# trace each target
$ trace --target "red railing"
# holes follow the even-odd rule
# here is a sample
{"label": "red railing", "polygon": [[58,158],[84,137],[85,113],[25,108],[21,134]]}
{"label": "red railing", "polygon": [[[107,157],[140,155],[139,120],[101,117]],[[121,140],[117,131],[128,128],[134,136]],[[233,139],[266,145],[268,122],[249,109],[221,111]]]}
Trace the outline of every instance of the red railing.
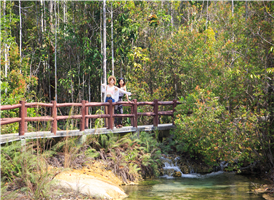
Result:
{"label": "red railing", "polygon": [[[119,102],[113,103],[110,99],[107,103],[93,102],[89,102],[82,99],[82,103],[56,103],[56,101],[52,101],[51,103],[27,103],[24,101],[20,101],[20,104],[0,106],[0,110],[9,110],[19,108],[19,118],[1,118],[0,125],[10,124],[12,123],[19,122],[19,135],[24,135],[27,130],[27,122],[36,121],[52,121],[51,132],[56,135],[57,127],[57,120],[74,119],[81,119],[80,127],[80,131],[87,129],[88,119],[101,118],[109,118],[107,126],[108,129],[113,129],[114,121],[114,117],[127,117],[131,118],[131,124],[133,127],[137,127],[137,120],[138,116],[154,116],[153,124],[156,128],[158,126],[159,116],[164,115],[169,116],[173,116],[174,111],[176,106],[179,102],[175,100],[171,101],[161,101],[155,100],[152,102],[139,102],[135,99],[130,102]],[[120,104],[131,107],[131,114],[114,114],[110,111],[109,114],[99,114],[88,115],[88,107],[108,106],[108,110],[113,110],[114,106]],[[27,117],[27,108],[38,107],[38,106],[47,107],[51,108],[51,112],[52,116],[32,117]],[[81,115],[57,116],[57,108],[64,107],[70,107],[75,106],[81,107]],[[137,113],[137,106],[143,106],[145,105],[149,105],[154,107],[153,112]],[[173,110],[167,111],[159,111],[159,105],[173,105]]]}

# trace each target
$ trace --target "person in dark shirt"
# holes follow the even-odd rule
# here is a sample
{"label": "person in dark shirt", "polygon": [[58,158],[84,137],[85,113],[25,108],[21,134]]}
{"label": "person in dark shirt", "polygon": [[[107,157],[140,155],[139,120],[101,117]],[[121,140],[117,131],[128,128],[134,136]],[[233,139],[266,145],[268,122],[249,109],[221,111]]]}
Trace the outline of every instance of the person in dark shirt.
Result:
{"label": "person in dark shirt", "polygon": [[[125,78],[119,78],[118,81],[118,85],[116,86],[122,90],[126,91],[126,83],[124,79]],[[119,111],[119,114],[123,114],[123,106],[121,105],[116,105],[115,108],[115,114],[118,114]],[[115,118],[116,129],[117,128],[121,128],[122,126],[122,118]],[[119,98],[118,102],[123,101],[123,99],[124,93],[119,92]],[[127,101],[129,101],[129,98],[127,94],[126,95]]]}

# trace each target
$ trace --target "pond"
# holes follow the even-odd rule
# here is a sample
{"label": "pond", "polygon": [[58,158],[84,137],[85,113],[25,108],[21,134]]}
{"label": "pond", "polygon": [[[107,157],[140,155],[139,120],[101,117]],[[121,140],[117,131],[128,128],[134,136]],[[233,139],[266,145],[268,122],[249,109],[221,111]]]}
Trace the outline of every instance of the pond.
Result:
{"label": "pond", "polygon": [[162,177],[154,179],[146,180],[140,183],[140,185],[134,186],[124,186],[123,188],[129,196],[126,200],[141,200],[145,199],[154,200],[193,199],[206,199],[210,200],[215,199],[230,199],[245,200],[249,199],[256,200],[260,200],[264,199],[261,194],[254,194],[250,192],[255,185],[259,186],[262,182],[254,177],[238,175],[234,173],[222,172],[215,172],[210,174],[204,175],[197,174],[183,175],[184,177],[174,178],[167,176]]}

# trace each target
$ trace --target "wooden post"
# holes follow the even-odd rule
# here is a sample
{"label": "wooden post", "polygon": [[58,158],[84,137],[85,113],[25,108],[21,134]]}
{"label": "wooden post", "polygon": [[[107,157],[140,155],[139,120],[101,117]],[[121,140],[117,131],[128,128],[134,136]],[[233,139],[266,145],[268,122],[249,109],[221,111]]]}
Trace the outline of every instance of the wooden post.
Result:
{"label": "wooden post", "polygon": [[110,117],[108,121],[108,128],[112,130],[113,130],[114,126],[113,110],[112,100],[108,100],[109,104],[109,109],[108,109]]}
{"label": "wooden post", "polygon": [[[27,131],[27,126],[28,122],[25,122],[24,129],[24,133],[28,132]],[[25,109],[25,117],[27,117],[27,107],[25,107],[24,111]]]}
{"label": "wooden post", "polygon": [[154,120],[154,127],[158,127],[158,119],[159,121],[158,112],[158,101],[156,98],[154,101],[154,115],[155,113]]}
{"label": "wooden post", "polygon": [[175,122],[174,118],[176,117],[174,117],[175,109],[176,105],[177,107],[177,100],[175,98],[173,101],[173,116],[172,120],[173,118],[172,122],[174,126],[174,120]]}
{"label": "wooden post", "polygon": [[81,112],[82,116],[81,120],[80,131],[84,131],[85,129],[85,112],[86,114],[85,102],[87,101],[83,100],[82,101],[82,105]]}
{"label": "wooden post", "polygon": [[[85,127],[85,129],[88,129],[89,127],[89,120],[90,119],[86,118]],[[85,114],[88,115],[88,112],[89,108],[87,107],[86,106]],[[85,102],[88,103],[88,101]]]}
{"label": "wooden post", "polygon": [[[130,106],[131,110],[131,114],[134,114],[134,104],[133,104]],[[131,126],[135,127],[134,126],[134,118],[131,118]],[[132,100],[133,102],[135,101],[133,100]]]}
{"label": "wooden post", "polygon": [[51,132],[54,133],[55,136],[57,132],[57,105],[56,101],[51,101],[51,102],[53,105],[51,109],[53,119],[52,123]]}
{"label": "wooden post", "polygon": [[19,136],[20,136],[24,135],[25,131],[24,133],[25,129],[25,118],[26,110],[25,112],[26,107],[25,106],[25,101],[20,101],[21,106],[20,111],[20,115],[21,121],[19,125]]}
{"label": "wooden post", "polygon": [[133,112],[134,116],[133,121],[133,127],[137,127],[137,99],[134,99],[133,102],[134,102],[133,107]]}

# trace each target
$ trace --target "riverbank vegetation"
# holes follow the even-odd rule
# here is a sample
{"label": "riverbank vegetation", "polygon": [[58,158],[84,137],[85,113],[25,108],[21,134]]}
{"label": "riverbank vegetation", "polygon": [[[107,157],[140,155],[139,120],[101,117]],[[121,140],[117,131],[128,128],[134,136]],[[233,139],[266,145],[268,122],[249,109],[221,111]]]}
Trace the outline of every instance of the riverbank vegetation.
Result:
{"label": "riverbank vegetation", "polygon": [[[265,174],[273,181],[274,173],[273,145],[274,127],[273,117],[274,109],[274,90],[273,85],[274,61],[273,57],[274,43],[273,25],[274,5],[273,1],[244,1],[228,2],[206,1],[200,2],[190,1],[160,2],[130,1],[122,2],[107,2],[107,60],[107,75],[113,74],[111,57],[114,59],[114,73],[116,77],[125,76],[128,90],[133,93],[131,98],[139,101],[168,100],[178,99],[182,104],[177,105],[175,119],[174,144],[180,144],[173,147],[180,154],[186,153],[211,165],[226,161],[230,170],[243,171],[248,167],[252,171]],[[78,102],[85,100],[96,102],[101,101],[100,90],[101,79],[103,72],[103,17],[102,2],[90,1],[85,2],[63,1],[1,1],[1,105],[14,104],[22,99],[31,102],[48,102],[55,99],[59,102]],[[121,147],[114,147],[115,142],[106,140],[108,136],[101,136],[100,143],[105,150],[99,152],[99,156],[125,180],[135,180],[138,176],[135,172],[139,168],[146,173],[157,173],[155,166],[150,164],[150,158],[157,154],[157,150],[153,151],[154,146],[139,146],[138,142],[126,141],[131,138],[120,139]],[[18,132],[18,123],[1,126],[1,134],[14,132]],[[1,110],[1,117],[18,117],[18,109],[11,112]],[[65,115],[81,113],[77,108],[70,110],[65,108],[57,111]],[[116,162],[123,164],[134,158],[138,160],[127,168],[117,168]],[[28,116],[39,116],[50,111],[39,111],[28,109]],[[40,123],[28,123],[29,130],[37,130],[41,128]],[[141,118],[138,124],[152,124],[151,118]],[[77,120],[70,120],[69,125],[72,129],[79,126]],[[170,122],[171,118],[161,117],[160,123]],[[131,153],[122,154],[121,148]],[[151,108],[138,108],[146,112]],[[95,122],[90,122],[91,127],[95,127]],[[141,154],[134,151],[133,147],[138,149]],[[114,154],[118,160],[110,159]],[[96,109],[88,111],[95,113]],[[94,150],[97,145],[94,140]],[[113,46],[111,37],[113,32]]]}
{"label": "riverbank vegetation", "polygon": [[[158,176],[162,165],[160,161],[161,153],[157,140],[153,137],[152,133],[140,132],[142,133],[129,134],[122,137],[113,134],[107,135],[94,135],[88,136],[84,144],[79,144],[79,138],[67,138],[59,140],[49,139],[41,139],[34,141],[28,141],[23,147],[21,142],[15,142],[2,147],[1,156],[1,176],[2,180],[1,184],[2,198],[7,199],[23,198],[30,199],[48,199],[57,198],[58,195],[64,195],[61,189],[55,186],[54,177],[63,171],[75,169],[81,170],[83,168],[91,169],[95,162],[101,162],[100,167],[104,170],[95,170],[94,173],[102,174],[111,171],[121,180],[121,184],[137,183],[144,178]],[[106,177],[104,179],[110,182],[113,180]],[[53,193],[49,193],[49,191],[55,188]]]}

